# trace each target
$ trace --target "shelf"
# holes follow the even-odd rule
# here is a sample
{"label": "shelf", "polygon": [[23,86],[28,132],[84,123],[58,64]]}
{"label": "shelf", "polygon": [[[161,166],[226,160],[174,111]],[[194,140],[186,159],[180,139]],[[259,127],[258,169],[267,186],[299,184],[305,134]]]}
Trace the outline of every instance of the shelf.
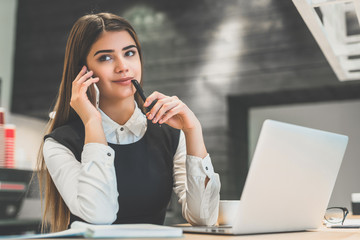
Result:
{"label": "shelf", "polygon": [[360,80],[360,29],[359,25],[360,7],[360,0],[292,0],[304,21],[317,42],[330,65],[340,81],[355,80]]}

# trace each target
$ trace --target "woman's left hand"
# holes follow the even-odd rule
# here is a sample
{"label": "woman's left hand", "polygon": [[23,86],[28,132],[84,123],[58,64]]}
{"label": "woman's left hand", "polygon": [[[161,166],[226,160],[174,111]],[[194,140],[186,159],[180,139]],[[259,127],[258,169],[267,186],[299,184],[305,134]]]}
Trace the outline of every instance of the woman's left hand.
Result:
{"label": "woman's left hand", "polygon": [[200,126],[200,124],[194,113],[189,109],[187,105],[182,102],[178,97],[174,96],[170,97],[158,92],[154,92],[145,100],[144,106],[147,107],[155,100],[157,100],[157,102],[153,107],[146,115],[149,120],[152,120],[153,123],[157,123],[161,124],[165,123],[171,127],[183,130],[185,132],[191,130]]}

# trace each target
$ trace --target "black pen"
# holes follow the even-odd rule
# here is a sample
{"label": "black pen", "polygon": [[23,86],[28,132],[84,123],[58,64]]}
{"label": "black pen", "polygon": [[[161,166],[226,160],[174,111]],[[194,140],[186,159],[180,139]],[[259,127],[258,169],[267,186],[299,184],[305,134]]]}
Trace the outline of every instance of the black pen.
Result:
{"label": "black pen", "polygon": [[[132,83],[135,87],[140,96],[144,102],[146,101],[146,97],[143,90],[140,85],[138,81],[134,79],[135,80],[131,80]],[[157,100],[154,100],[147,108],[146,106],[147,112],[151,110],[154,105],[156,104]]]}

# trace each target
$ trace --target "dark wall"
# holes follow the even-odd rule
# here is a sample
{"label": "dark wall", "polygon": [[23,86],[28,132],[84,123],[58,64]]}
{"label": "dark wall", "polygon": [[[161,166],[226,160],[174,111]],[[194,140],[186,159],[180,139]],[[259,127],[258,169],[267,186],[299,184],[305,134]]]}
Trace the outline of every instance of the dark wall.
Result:
{"label": "dark wall", "polygon": [[228,0],[224,1],[210,0],[181,0],[173,1],[159,0],[155,1],[135,0],[110,1],[66,0],[58,1],[36,0],[19,0],[17,22],[17,34],[12,112],[46,118],[55,98],[61,77],[63,58],[67,35],[74,21],[83,14],[93,11],[110,11],[126,17],[134,26],[139,35],[142,44],[145,62],[145,92],[157,90],[169,95],[178,95],[195,113],[203,125],[204,137],[216,170],[221,175],[222,187],[221,195],[224,200],[239,197],[239,189],[230,183],[239,173],[239,169],[234,169],[229,163],[237,161],[235,155],[228,156],[229,135],[233,132],[228,127],[228,108],[226,97],[230,95],[256,94],[261,98],[260,93],[291,89],[347,85],[339,82],[291,1],[267,0]]}

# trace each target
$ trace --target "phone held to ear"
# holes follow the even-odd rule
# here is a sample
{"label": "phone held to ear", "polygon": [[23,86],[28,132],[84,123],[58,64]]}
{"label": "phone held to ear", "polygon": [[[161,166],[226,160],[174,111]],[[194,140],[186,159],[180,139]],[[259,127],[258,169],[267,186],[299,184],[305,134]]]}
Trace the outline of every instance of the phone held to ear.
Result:
{"label": "phone held to ear", "polygon": [[[93,85],[94,91],[90,90],[92,89],[88,89],[88,93],[89,92],[91,93],[87,95],[94,98],[91,99],[93,100],[92,101],[95,105],[96,109],[99,110],[99,97],[100,93],[98,88],[96,84],[94,83]],[[90,71],[88,70],[85,72],[87,73]]]}
{"label": "phone held to ear", "polygon": [[[87,92],[88,97],[93,97],[91,96],[95,95],[94,100],[92,102],[94,101],[96,109],[99,110],[99,97],[100,93],[98,88],[96,84],[94,83],[93,85],[94,91],[91,91],[89,88]],[[54,119],[56,114],[56,111],[53,111],[49,113],[49,117],[50,119]],[[89,72],[87,69],[86,73]],[[93,92],[93,94],[90,93]]]}
{"label": "phone held to ear", "polygon": [[99,97],[100,93],[98,88],[96,84],[94,82],[93,86],[94,84],[95,94],[95,105],[98,110],[99,110]]}

